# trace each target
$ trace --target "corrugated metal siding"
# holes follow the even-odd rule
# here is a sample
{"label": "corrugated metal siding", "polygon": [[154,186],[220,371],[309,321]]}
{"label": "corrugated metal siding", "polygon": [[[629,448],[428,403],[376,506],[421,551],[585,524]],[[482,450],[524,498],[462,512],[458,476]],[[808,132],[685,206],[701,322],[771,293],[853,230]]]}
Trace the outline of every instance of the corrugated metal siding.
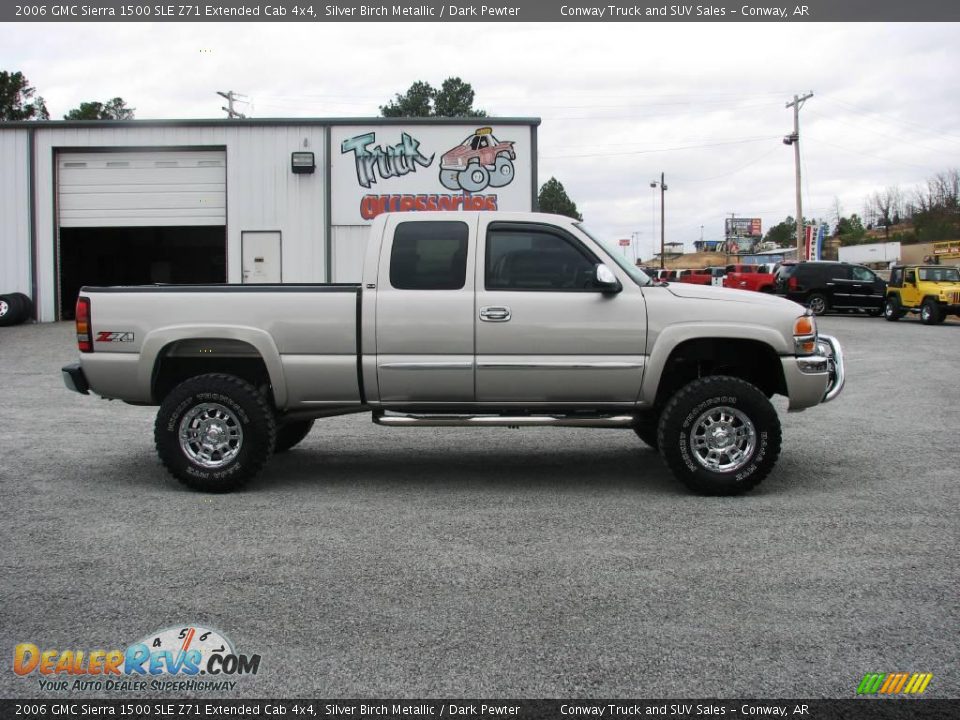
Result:
{"label": "corrugated metal siding", "polygon": [[22,292],[29,295],[31,288],[30,267],[31,243],[30,239],[28,170],[29,164],[29,130],[7,130],[0,133],[0,293]]}
{"label": "corrugated metal siding", "polygon": [[59,227],[108,227],[202,225],[223,226],[226,221],[226,157],[223,151],[143,151],[131,152],[60,153],[58,159]]}
{"label": "corrugated metal siding", "polygon": [[333,282],[361,282],[363,265],[370,228],[369,224],[358,226],[333,226],[331,230]]}
{"label": "corrugated metal siding", "polygon": [[[41,319],[55,320],[56,257],[55,226],[55,165],[57,152],[86,151],[101,147],[150,150],[166,147],[183,150],[226,148],[228,281],[241,282],[241,231],[278,230],[283,234],[283,277],[285,282],[321,282],[325,279],[324,240],[325,196],[323,182],[325,127],[316,125],[250,126],[222,126],[204,127],[42,128],[36,136],[36,179],[39,288]],[[308,149],[316,154],[317,173],[296,175],[290,171],[291,152]],[[2,131],[0,138],[11,132]]]}

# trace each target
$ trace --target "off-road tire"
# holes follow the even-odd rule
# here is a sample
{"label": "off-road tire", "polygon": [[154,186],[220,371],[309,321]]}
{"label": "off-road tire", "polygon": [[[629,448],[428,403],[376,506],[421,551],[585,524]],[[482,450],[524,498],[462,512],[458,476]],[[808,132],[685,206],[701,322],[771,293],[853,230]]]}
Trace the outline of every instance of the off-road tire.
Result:
{"label": "off-road tire", "polygon": [[25,320],[29,314],[29,308],[23,300],[26,297],[19,293],[12,293],[14,294],[0,295],[0,326],[11,326],[19,324]]}
{"label": "off-road tire", "polygon": [[920,315],[921,322],[928,325],[936,325],[944,321],[944,315],[943,311],[935,300],[929,298],[924,300],[921,306]]}
{"label": "off-road tire", "polygon": [[[261,471],[273,452],[276,439],[276,426],[273,412],[264,396],[247,382],[233,375],[221,374],[206,374],[189,379],[174,388],[163,401],[158,412],[155,425],[155,443],[160,460],[169,472],[182,483],[195,490],[220,493],[233,491]],[[243,434],[236,456],[220,468],[207,468],[191,459],[182,448],[179,433],[184,417],[194,409],[205,404],[213,404],[225,408],[235,419]]]}
{"label": "off-road tire", "polygon": [[505,155],[500,155],[496,158],[494,170],[490,173],[489,186],[496,188],[505,186],[509,184],[513,181],[515,172],[513,162]]}
{"label": "off-road tire", "polygon": [[[742,494],[757,486],[770,472],[778,459],[781,447],[781,425],[776,411],[764,393],[746,381],[731,376],[709,376],[694,380],[676,392],[666,405],[660,418],[658,429],[658,442],[661,454],[673,474],[693,492],[704,495],[725,496]],[[691,446],[691,434],[698,419],[713,408],[732,407],[745,415],[755,428],[755,444],[744,464],[734,471],[720,472],[709,469],[699,462]]]}
{"label": "off-road tire", "polygon": [[[486,167],[479,163],[470,163],[464,170],[459,173],[458,180],[460,187],[465,191],[473,193],[482,191],[487,188],[490,182],[490,174]],[[477,175],[476,179],[473,175]]]}
{"label": "off-road tire", "polygon": [[808,296],[806,303],[807,307],[816,315],[825,315],[829,310],[830,306],[827,297],[821,293],[813,293]]}
{"label": "off-road tire", "polygon": [[901,319],[904,314],[904,310],[901,308],[899,299],[896,295],[892,295],[887,297],[884,303],[883,312],[884,318],[888,321],[895,322]]}
{"label": "off-road tire", "polygon": [[313,426],[315,420],[309,420],[295,421],[280,425],[277,429],[274,454],[284,452],[294,447],[307,437]]}

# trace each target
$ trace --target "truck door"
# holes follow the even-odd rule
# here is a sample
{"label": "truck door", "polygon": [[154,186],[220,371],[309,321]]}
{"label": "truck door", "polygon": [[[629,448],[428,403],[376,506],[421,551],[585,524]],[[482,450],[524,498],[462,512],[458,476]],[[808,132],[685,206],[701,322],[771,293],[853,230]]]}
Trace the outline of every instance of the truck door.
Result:
{"label": "truck door", "polygon": [[570,231],[546,224],[489,220],[480,215],[476,285],[477,402],[496,403],[633,403],[641,385],[646,339],[646,310],[640,286],[626,278],[621,293],[605,294],[593,284],[596,264],[602,262],[613,268],[615,263]]}
{"label": "truck door", "polygon": [[443,402],[474,402],[474,270],[476,252],[469,238],[477,220],[452,220],[442,218],[416,219],[411,215],[389,217],[385,229],[385,238],[394,238],[383,243],[377,276],[376,329],[377,375],[380,401],[398,403]]}

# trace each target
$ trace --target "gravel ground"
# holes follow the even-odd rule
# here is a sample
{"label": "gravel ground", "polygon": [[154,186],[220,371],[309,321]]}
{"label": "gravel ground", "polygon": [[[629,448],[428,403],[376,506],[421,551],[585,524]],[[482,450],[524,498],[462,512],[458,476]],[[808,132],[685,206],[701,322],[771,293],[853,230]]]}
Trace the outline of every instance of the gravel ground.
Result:
{"label": "gravel ground", "polygon": [[0,697],[38,697],[37,675],[19,678],[12,671],[13,647],[22,641],[59,649],[120,648],[160,628],[197,623],[219,629],[243,652],[262,655],[260,674],[240,679],[231,697],[478,697],[851,697],[864,672],[922,671],[935,673],[927,697],[960,697],[958,669],[958,451],[960,326],[839,316],[821,320],[821,330],[839,336],[848,356],[849,385],[836,403],[797,414],[782,413],[785,445],[777,470],[752,495],[731,500],[690,496],[673,480],[658,457],[629,431],[560,429],[388,429],[372,425],[366,415],[320,421],[302,446],[275,459],[245,491],[224,497],[183,489],[158,465],[152,445],[153,410],[71,394],[61,384],[59,367],[75,358],[70,324],[0,327]]}

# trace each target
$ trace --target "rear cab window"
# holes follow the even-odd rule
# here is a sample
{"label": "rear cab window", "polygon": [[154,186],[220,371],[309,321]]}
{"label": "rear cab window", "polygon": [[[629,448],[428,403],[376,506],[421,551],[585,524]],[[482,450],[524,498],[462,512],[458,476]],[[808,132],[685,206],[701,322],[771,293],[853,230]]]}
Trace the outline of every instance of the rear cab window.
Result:
{"label": "rear cab window", "polygon": [[458,221],[406,221],[398,224],[395,229],[390,260],[390,283],[393,288],[401,290],[460,290],[465,286],[469,229],[466,223]]}

